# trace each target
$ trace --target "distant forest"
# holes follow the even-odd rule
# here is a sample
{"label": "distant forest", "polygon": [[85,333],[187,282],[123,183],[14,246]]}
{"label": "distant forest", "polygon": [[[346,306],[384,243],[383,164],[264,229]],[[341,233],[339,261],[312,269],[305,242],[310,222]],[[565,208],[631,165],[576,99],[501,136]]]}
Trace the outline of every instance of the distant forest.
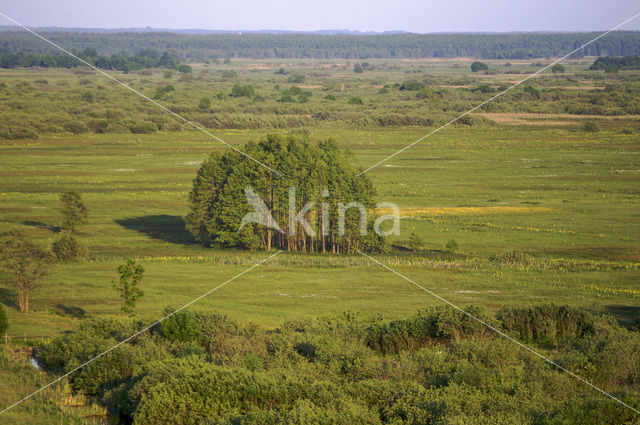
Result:
{"label": "distant forest", "polygon": [[[428,58],[469,57],[487,59],[521,59],[562,56],[596,37],[600,33],[520,33],[486,34],[410,34],[353,35],[279,34],[181,34],[164,32],[144,33],[93,33],[56,31],[42,33],[43,36],[71,50],[81,51],[88,47],[94,49],[101,55],[135,55],[140,49],[152,49],[163,52],[171,52],[184,60],[204,60],[218,58],[317,58],[321,59],[338,58],[356,59],[377,58]],[[586,47],[577,56],[623,56],[640,54],[640,32],[613,32]],[[0,31],[0,50],[9,53],[20,52],[51,53],[55,50],[52,46],[23,31]]]}

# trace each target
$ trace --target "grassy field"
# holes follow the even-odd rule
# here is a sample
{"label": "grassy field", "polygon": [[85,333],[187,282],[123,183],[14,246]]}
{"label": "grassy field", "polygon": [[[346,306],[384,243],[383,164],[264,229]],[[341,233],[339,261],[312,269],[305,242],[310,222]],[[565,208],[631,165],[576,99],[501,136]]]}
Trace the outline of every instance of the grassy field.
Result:
{"label": "grassy field", "polygon": [[[627,327],[640,317],[640,191],[640,136],[637,117],[630,115],[531,114],[520,111],[475,114],[476,125],[449,127],[368,173],[379,192],[377,200],[397,203],[402,210],[401,235],[393,240],[393,250],[376,258],[457,305],[481,305],[493,312],[500,307],[552,303],[582,307],[593,312],[611,314]],[[196,245],[184,227],[188,193],[199,164],[212,151],[226,148],[202,133],[184,128],[150,134],[42,132],[39,138],[0,141],[0,230],[22,229],[44,246],[50,246],[59,231],[59,193],[71,189],[81,193],[89,210],[89,223],[79,229],[78,237],[90,250],[88,259],[61,265],[32,293],[30,313],[18,312],[16,292],[7,275],[1,278],[0,301],[7,306],[10,322],[9,334],[15,344],[51,338],[90,317],[121,316],[120,301],[110,282],[117,277],[116,267],[129,257],[137,257],[146,270],[137,316],[147,322],[159,317],[166,306],[180,306],[267,257],[269,253],[210,249]],[[360,256],[281,254],[265,265],[232,282],[191,307],[195,310],[221,312],[238,321],[275,327],[287,319],[322,316],[350,310],[389,318],[400,317],[440,301]],[[498,86],[518,78],[504,70],[533,71],[532,62],[516,61],[496,74],[469,76],[468,61],[380,61],[372,61],[377,70],[355,76],[346,63],[233,61],[240,80],[254,84],[267,101],[255,114],[262,117],[280,94],[272,87],[278,67],[313,74],[302,86],[314,92],[310,102],[295,107],[349,112],[348,97],[362,96],[366,103],[352,112],[362,115],[373,114],[389,100],[396,111],[429,112],[430,104],[406,98],[400,91],[377,98],[380,87],[412,77],[417,71],[472,103],[471,94],[456,91],[485,82]],[[56,120],[55,102],[76,102],[78,84],[104,94],[89,110],[130,109],[136,117],[156,115],[154,108],[96,77],[55,70],[3,70],[0,79],[12,88],[26,81],[30,96],[16,100],[5,92],[1,107],[38,124],[38,110],[47,115],[42,121]],[[303,124],[294,128],[214,129],[215,134],[236,147],[272,132],[306,134],[314,142],[331,136],[354,153],[354,166],[366,168],[429,132],[434,126],[357,126],[340,119],[308,125],[307,111],[297,109]],[[176,83],[173,104],[195,103],[203,86],[211,94],[228,89],[232,82],[215,80],[208,85],[207,65],[194,66],[195,79]],[[605,84],[570,76],[585,69],[586,60],[568,65],[568,77],[543,76],[539,86],[572,97]],[[491,258],[514,248],[535,257],[532,265],[502,265]],[[135,87],[152,93],[162,74],[122,76]],[[352,90],[327,107],[322,92],[329,85],[338,92],[342,80]],[[249,116],[247,100],[227,98],[217,104],[212,108],[230,108]],[[422,251],[409,251],[406,239],[414,230],[425,243]],[[459,253],[446,253],[442,247],[453,238],[460,244]],[[580,128],[585,121],[597,122],[599,132],[585,132]],[[544,109],[535,102],[527,102],[527,110]],[[553,111],[556,101],[550,100],[542,106]],[[26,110],[11,102],[27,104]]]}

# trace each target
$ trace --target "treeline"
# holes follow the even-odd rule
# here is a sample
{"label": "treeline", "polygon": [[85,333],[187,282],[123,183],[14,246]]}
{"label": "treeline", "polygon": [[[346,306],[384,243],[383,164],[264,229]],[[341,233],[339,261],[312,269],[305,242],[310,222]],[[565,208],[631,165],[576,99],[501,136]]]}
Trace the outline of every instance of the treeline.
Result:
{"label": "treeline", "polygon": [[[190,211],[186,218],[187,228],[201,242],[217,246],[247,249],[282,249],[290,251],[343,253],[358,250],[384,251],[387,242],[372,230],[372,218],[367,216],[375,206],[373,185],[365,175],[358,176],[349,163],[348,156],[333,139],[323,140],[313,147],[306,138],[285,137],[273,134],[265,136],[259,143],[249,142],[241,148],[243,152],[282,174],[280,176],[234,150],[228,150],[223,156],[213,152],[202,164],[194,180],[190,196]],[[259,213],[274,221],[257,224],[243,221],[246,213]],[[293,215],[302,210],[307,203],[313,203],[313,207],[308,209],[302,220],[291,221]],[[341,211],[341,205],[346,206],[355,201],[362,206],[362,211],[355,206]],[[260,198],[251,200],[252,194]],[[289,188],[296,190],[293,196]]]}
{"label": "treeline", "polygon": [[588,68],[591,70],[603,70],[611,72],[611,71],[628,70],[640,70],[640,56],[634,55],[635,56],[613,57],[601,57],[595,60],[593,64]]}
{"label": "treeline", "polygon": [[[99,55],[95,49],[86,47],[83,51],[74,53],[78,57],[95,66],[102,69],[112,69],[127,72],[135,70],[153,68],[165,68],[176,69],[180,67],[180,58],[176,55],[170,54],[166,52],[162,53],[152,49],[143,49],[130,56],[121,54],[111,56]],[[85,64],[69,55],[61,53],[43,53],[19,51],[13,52],[6,49],[0,51],[0,68],[32,67],[59,68],[74,68]]]}
{"label": "treeline", "polygon": [[[265,425],[311,423],[340,425],[509,424],[636,424],[637,414],[490,330],[451,307],[426,309],[403,319],[383,320],[348,312],[327,318],[294,320],[270,330],[253,324],[241,325],[217,313],[182,311],[67,377],[72,391],[102,403],[129,424],[222,424]],[[621,328],[612,317],[598,316],[572,308],[547,305],[522,308],[503,308],[493,317],[472,306],[465,309],[506,333],[545,353],[550,359],[638,410],[639,404],[640,333]],[[106,319],[83,320],[77,329],[56,337],[36,348],[36,357],[45,370],[59,374],[70,371],[146,326],[140,321]]]}
{"label": "treeline", "polygon": [[[135,54],[139,48],[174,52],[186,60],[202,60],[214,58],[351,58],[355,59],[374,58],[424,58],[467,57],[491,59],[519,59],[562,56],[596,37],[599,33],[520,33],[498,34],[406,34],[360,35],[272,34],[216,34],[132,33],[43,32],[43,36],[70,49],[81,50],[87,47],[97,49],[102,55]],[[640,54],[640,32],[621,31],[611,33],[581,50],[577,55],[596,56],[620,56]],[[53,50],[51,46],[27,33],[15,32],[2,32],[1,48],[10,52],[24,52],[49,53]]]}

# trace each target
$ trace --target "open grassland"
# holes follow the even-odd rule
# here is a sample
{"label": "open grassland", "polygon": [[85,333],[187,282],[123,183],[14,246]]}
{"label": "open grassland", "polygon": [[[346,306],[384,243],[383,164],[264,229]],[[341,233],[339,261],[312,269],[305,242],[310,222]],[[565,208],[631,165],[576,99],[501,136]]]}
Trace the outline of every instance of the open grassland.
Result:
{"label": "open grassland", "polygon": [[[595,135],[556,129],[448,129],[370,172],[380,192],[378,199],[398,203],[402,213],[401,236],[395,239],[393,251],[380,257],[417,281],[459,304],[482,304],[494,309],[503,305],[553,302],[580,306],[613,314],[629,326],[640,308],[638,233],[638,141],[633,137],[603,130]],[[117,266],[127,257],[139,257],[147,270],[139,313],[146,318],[156,317],[166,305],[179,306],[265,257],[263,252],[250,253],[208,249],[195,244],[184,228],[188,191],[196,169],[209,151],[223,149],[197,132],[147,135],[107,135],[42,137],[36,141],[4,142],[1,149],[2,228],[24,228],[44,245],[50,245],[58,232],[58,194],[71,187],[82,192],[90,212],[90,223],[80,229],[79,237],[90,248],[90,259],[57,267],[55,274],[33,293],[32,312],[23,315],[16,310],[14,290],[7,280],[2,293],[3,302],[10,306],[11,336],[45,336],[70,328],[82,317],[119,314],[120,302],[110,285]],[[193,308],[218,310],[240,320],[275,325],[287,317],[329,314],[350,309],[393,318],[437,301],[360,257],[282,254],[266,266],[234,282]],[[365,168],[424,133],[424,129],[358,131],[345,128],[309,129],[311,140],[332,136],[354,152],[354,163]],[[534,255],[535,265],[501,265],[489,259],[512,248]],[[262,131],[219,131],[220,136],[234,144],[261,137]],[[406,250],[408,234],[413,230],[423,238],[425,249],[419,253]],[[460,244],[459,254],[443,253],[443,245],[452,238]]]}
{"label": "open grassland", "polygon": [[[377,200],[394,202],[401,208],[401,235],[392,239],[392,250],[376,258],[457,305],[479,305],[491,312],[510,307],[556,303],[612,315],[625,327],[637,326],[640,315],[640,151],[638,71],[612,75],[586,71],[592,59],[570,60],[564,74],[540,76],[527,82],[534,90],[515,89],[465,120],[438,133],[369,172],[378,191]],[[147,323],[160,317],[167,306],[179,307],[267,257],[270,253],[212,249],[197,245],[185,229],[188,195],[197,168],[211,151],[224,152],[225,146],[177,121],[135,95],[85,70],[0,70],[0,133],[19,137],[0,140],[0,231],[21,229],[43,246],[50,246],[60,231],[59,193],[68,190],[80,191],[89,211],[89,223],[78,228],[78,239],[89,248],[89,258],[56,266],[55,272],[32,292],[30,313],[18,312],[16,291],[7,275],[0,274],[0,302],[8,307],[12,351],[0,352],[0,399],[3,407],[43,384],[47,378],[26,365],[32,344],[49,340],[67,330],[77,329],[84,318],[122,317],[120,300],[111,283],[124,260],[135,256],[146,270],[137,318]],[[151,70],[116,75],[129,85],[205,127],[235,147],[273,132],[308,136],[313,143],[331,136],[352,153],[353,166],[367,168],[550,61],[488,61],[490,73],[470,73],[470,60],[372,60],[361,75],[353,72],[354,60],[233,60],[232,64],[195,64],[191,75]],[[255,323],[272,330],[287,320],[312,319],[352,311],[372,320],[403,318],[440,301],[359,255],[341,256],[281,253],[268,263],[233,281],[189,309],[204,313],[219,312],[242,324]],[[73,397],[68,386],[53,387],[31,402],[1,418],[6,423],[84,423],[105,421],[106,409]],[[500,255],[513,249],[530,255],[525,262],[500,261]],[[253,96],[230,96],[235,84],[252,86]],[[422,239],[423,249],[411,251],[409,241],[411,231]],[[445,252],[444,245],[453,238],[459,244],[458,252]],[[7,133],[9,127],[26,129],[23,134]],[[584,123],[594,123],[596,131],[585,131]]]}

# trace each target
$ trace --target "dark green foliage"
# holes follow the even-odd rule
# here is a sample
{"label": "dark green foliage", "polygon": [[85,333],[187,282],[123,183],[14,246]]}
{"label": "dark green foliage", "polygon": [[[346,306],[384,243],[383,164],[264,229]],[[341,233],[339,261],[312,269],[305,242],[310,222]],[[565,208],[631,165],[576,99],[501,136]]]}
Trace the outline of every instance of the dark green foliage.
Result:
{"label": "dark green foliage", "polygon": [[71,233],[75,230],[78,225],[87,223],[88,217],[88,213],[81,196],[78,192],[72,190],[62,193],[60,196],[60,201],[62,205],[61,212],[62,213],[61,228]]}
{"label": "dark green foliage", "polygon": [[[488,330],[478,322],[460,311],[448,307],[426,310],[408,319],[393,321],[375,325],[368,329],[364,338],[367,345],[374,350],[387,354],[418,350],[431,342],[441,342],[447,340],[458,340],[464,338],[484,338],[488,336]],[[469,307],[465,311],[478,318],[483,317],[481,308]]]}
{"label": "dark green foliage", "polygon": [[363,105],[364,103],[361,97],[352,97],[348,100],[348,104],[353,105]]}
{"label": "dark green foliage", "polygon": [[[45,32],[41,34],[50,39],[54,39],[66,47],[78,52],[92,45],[103,54],[119,55],[123,52],[147,68],[154,64],[175,68],[177,58],[171,55],[175,52],[186,58],[197,61],[225,57],[224,64],[229,65],[232,57],[263,58],[350,58],[354,59],[377,58],[392,58],[469,57],[491,59],[522,59],[564,56],[572,45],[581,46],[596,37],[599,33],[521,33],[499,34],[402,34],[367,35],[268,34],[214,34],[134,33],[126,32],[109,34],[84,32],[80,38],[77,33]],[[3,31],[3,37],[7,55],[0,56],[0,66],[44,66],[45,61],[61,66],[77,66],[77,60],[65,56],[26,33],[18,31]],[[640,55],[640,35],[636,32],[616,31],[584,47],[577,55],[598,56],[605,52],[611,56]],[[122,63],[122,56],[103,57],[112,66]],[[167,51],[161,56],[152,49],[160,45]],[[18,56],[10,52],[25,51]]]}
{"label": "dark green foliage", "polygon": [[[636,414],[605,397],[455,309],[444,307],[422,311],[412,317],[390,321],[367,319],[348,312],[340,316],[287,322],[269,332],[250,325],[241,326],[215,314],[187,313],[165,329],[142,334],[68,377],[72,388],[79,393],[95,397],[119,413],[125,421],[135,424],[332,424],[429,424],[448,423],[547,424],[574,423],[577,417],[582,424],[633,423]],[[640,363],[640,334],[622,329],[612,319],[565,307],[537,306],[531,308],[505,309],[496,314],[497,325],[513,337],[526,339],[535,349],[540,344],[551,351],[552,359],[609,391],[634,407],[638,407],[637,368]],[[139,330],[142,325],[128,321],[93,319],[83,321],[77,331],[69,332],[41,345],[36,351],[38,361],[52,371],[66,372]],[[474,307],[468,307],[469,313],[495,324]]]}
{"label": "dark green foliage", "polygon": [[4,340],[4,336],[7,331],[9,327],[9,322],[7,313],[5,308],[4,305],[0,304],[0,338],[2,338],[0,342]]}
{"label": "dark green foliage", "polygon": [[117,270],[119,274],[119,280],[112,282],[113,286],[118,292],[123,301],[122,311],[131,316],[135,316],[135,305],[138,299],[143,296],[143,292],[138,286],[143,278],[144,268],[132,259],[128,259],[126,264],[120,265]]}
{"label": "dark green foliage", "polygon": [[472,72],[474,72],[485,71],[489,69],[487,64],[486,64],[482,62],[476,61],[472,63],[470,69],[471,67]]}
{"label": "dark green foliage", "polygon": [[209,98],[202,98],[199,103],[198,108],[202,110],[208,110],[211,106],[211,102]]}
{"label": "dark green foliage", "polygon": [[158,131],[158,127],[154,122],[148,121],[137,121],[129,124],[129,129],[131,133],[138,134],[149,134],[154,133]]}
{"label": "dark green foliage", "polygon": [[640,70],[640,56],[634,55],[635,56],[611,57],[600,57],[596,59],[589,69],[592,70],[604,70],[607,72],[617,72],[620,70]]}
{"label": "dark green foliage", "polygon": [[415,231],[413,229],[409,236],[408,247],[411,251],[417,252],[423,249],[423,243],[420,237]]}
{"label": "dark green foliage", "polygon": [[551,69],[554,74],[563,73],[565,72],[565,68],[562,64],[558,63],[554,65],[553,65]]}
{"label": "dark green foliage", "polygon": [[363,67],[359,64],[355,64],[353,68],[353,72],[356,73],[362,73],[364,72]]}
{"label": "dark green foliage", "polygon": [[[198,340],[200,336],[200,329],[195,314],[187,311],[180,311],[162,322],[161,327],[162,336],[171,342],[192,342]],[[168,307],[165,311],[168,314],[174,310]]]}
{"label": "dark green foliage", "polygon": [[595,316],[574,308],[550,305],[543,305],[530,308],[503,308],[496,313],[496,317],[505,331],[520,340],[534,342],[541,344],[557,344],[566,338],[573,337],[583,338],[589,335],[593,335],[595,331],[594,325],[597,320]]}
{"label": "dark green foliage", "polygon": [[[374,206],[372,185],[366,176],[358,176],[348,163],[348,154],[340,150],[335,140],[329,139],[312,146],[304,137],[300,139],[293,136],[268,135],[258,143],[250,142],[243,147],[243,152],[281,172],[285,177],[278,176],[234,151],[228,151],[222,156],[213,153],[201,166],[190,193],[190,213],[186,216],[187,229],[202,242],[219,246],[249,249],[269,249],[276,247],[292,251],[337,252],[353,252],[357,249],[382,250],[386,245],[384,240],[371,232],[371,220],[366,224],[369,231],[366,237],[360,235],[359,214],[355,207],[347,210],[345,216],[345,234],[341,236],[339,230],[339,203],[359,202],[371,210]],[[249,186],[262,199],[283,232],[279,232],[251,222],[239,230],[244,216],[253,210],[247,201],[244,191]],[[293,229],[289,224],[289,187],[295,187],[297,212],[308,202],[314,202],[315,207],[304,217],[315,232],[315,237],[309,236],[298,222]],[[322,202],[328,203],[327,230],[323,236],[321,215],[317,209]],[[321,194],[326,188],[329,192],[326,197]]]}
{"label": "dark green foliage", "polygon": [[52,249],[53,253],[58,260],[64,262],[70,262],[86,256],[87,252],[86,248],[79,243],[75,238],[67,234],[63,234],[53,242]]}
{"label": "dark green foliage", "polygon": [[177,69],[178,71],[184,74],[188,74],[192,72],[192,68],[188,65],[182,64],[183,65],[179,65]]}
{"label": "dark green foliage", "polygon": [[[179,58],[166,52],[161,55],[153,49],[142,49],[129,56],[117,54],[110,56],[100,56],[94,49],[87,48],[76,56],[90,64],[99,68],[117,70],[128,72],[145,68],[155,68],[159,67],[176,68],[180,62]],[[54,54],[18,51],[13,53],[6,51],[0,51],[0,67],[5,68],[28,67],[44,67],[73,68],[86,65],[72,57],[58,52]]]}
{"label": "dark green foliage", "polygon": [[175,87],[172,85],[164,85],[157,88],[155,93],[154,95],[154,99],[159,100],[164,100],[166,97],[167,93],[168,93],[175,90]]}
{"label": "dark green foliage", "polygon": [[444,251],[447,253],[456,254],[459,250],[459,244],[455,239],[451,239],[446,243],[444,247]]}
{"label": "dark green foliage", "polygon": [[588,121],[583,124],[582,129],[583,131],[592,133],[600,131],[599,130],[599,128],[596,123],[592,121]]}
{"label": "dark green foliage", "polygon": [[230,96],[235,97],[248,97],[250,98],[255,96],[255,90],[253,86],[249,84],[242,85],[238,84],[234,84],[232,88]]}

